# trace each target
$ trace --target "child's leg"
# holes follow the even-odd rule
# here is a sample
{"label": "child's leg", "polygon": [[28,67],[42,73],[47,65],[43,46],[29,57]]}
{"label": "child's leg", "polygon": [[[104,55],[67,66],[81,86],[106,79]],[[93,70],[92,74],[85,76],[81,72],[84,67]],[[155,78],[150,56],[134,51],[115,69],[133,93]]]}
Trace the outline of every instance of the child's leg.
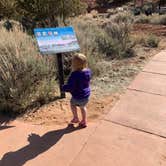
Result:
{"label": "child's leg", "polygon": [[81,123],[82,123],[86,124],[87,120],[87,109],[84,105],[84,107],[80,107],[81,111],[82,119]]}
{"label": "child's leg", "polygon": [[76,123],[80,121],[79,120],[77,112],[77,107],[71,104],[71,106],[70,104],[73,115],[73,119],[71,121],[72,123]]}

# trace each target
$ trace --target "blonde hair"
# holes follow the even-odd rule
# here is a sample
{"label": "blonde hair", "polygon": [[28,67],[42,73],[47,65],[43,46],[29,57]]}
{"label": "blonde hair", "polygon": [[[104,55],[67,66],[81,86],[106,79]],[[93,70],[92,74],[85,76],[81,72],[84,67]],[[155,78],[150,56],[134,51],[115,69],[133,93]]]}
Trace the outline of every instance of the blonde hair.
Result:
{"label": "blonde hair", "polygon": [[72,59],[72,69],[73,71],[82,70],[86,68],[87,66],[87,58],[84,54],[78,53],[79,54],[75,54]]}

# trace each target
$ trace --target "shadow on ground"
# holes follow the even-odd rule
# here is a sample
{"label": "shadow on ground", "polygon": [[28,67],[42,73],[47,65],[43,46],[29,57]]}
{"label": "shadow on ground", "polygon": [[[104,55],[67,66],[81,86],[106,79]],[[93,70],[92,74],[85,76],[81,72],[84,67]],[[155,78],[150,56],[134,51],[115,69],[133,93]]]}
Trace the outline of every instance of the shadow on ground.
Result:
{"label": "shadow on ground", "polygon": [[15,126],[9,126],[8,124],[15,119],[8,117],[7,117],[3,115],[0,114],[0,130],[2,130],[14,127]]}
{"label": "shadow on ground", "polygon": [[30,135],[28,137],[29,144],[26,146],[14,152],[10,152],[6,153],[0,161],[0,166],[22,166],[28,161],[33,159],[42,153],[46,151],[52,147],[54,145],[61,139],[63,135],[68,134],[77,130],[81,129],[80,127],[76,127],[69,125],[67,128],[51,131],[47,133],[42,136],[36,135],[38,134],[33,134],[33,133]]}

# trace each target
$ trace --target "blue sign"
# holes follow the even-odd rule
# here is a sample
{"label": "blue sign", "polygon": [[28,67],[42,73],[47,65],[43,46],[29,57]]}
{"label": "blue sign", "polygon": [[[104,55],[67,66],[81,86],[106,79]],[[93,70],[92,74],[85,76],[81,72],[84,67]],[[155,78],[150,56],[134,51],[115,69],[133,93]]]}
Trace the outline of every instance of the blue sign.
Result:
{"label": "blue sign", "polygon": [[40,28],[34,29],[35,36],[37,40],[40,51],[41,52],[44,54],[52,54],[69,52],[76,51],[80,50],[80,48],[74,31],[72,27],[61,27],[63,28],[57,27],[59,28]]}

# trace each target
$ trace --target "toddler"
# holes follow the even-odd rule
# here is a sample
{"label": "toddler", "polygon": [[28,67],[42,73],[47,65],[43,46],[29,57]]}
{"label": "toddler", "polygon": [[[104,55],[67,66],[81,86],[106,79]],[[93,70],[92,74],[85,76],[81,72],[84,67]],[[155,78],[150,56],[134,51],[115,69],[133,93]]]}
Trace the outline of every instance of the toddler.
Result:
{"label": "toddler", "polygon": [[[63,86],[63,90],[66,92],[70,92],[72,96],[71,100],[70,101],[71,109],[73,114],[73,118],[71,121],[71,123],[79,123],[79,126],[82,127],[86,127],[87,125],[87,110],[86,106],[89,100],[90,92],[90,86],[91,70],[87,68],[87,59],[85,55],[79,53],[72,57],[72,72],[68,80],[67,84]],[[82,119],[80,122],[78,116],[77,111],[77,107],[79,107],[81,111]]]}

